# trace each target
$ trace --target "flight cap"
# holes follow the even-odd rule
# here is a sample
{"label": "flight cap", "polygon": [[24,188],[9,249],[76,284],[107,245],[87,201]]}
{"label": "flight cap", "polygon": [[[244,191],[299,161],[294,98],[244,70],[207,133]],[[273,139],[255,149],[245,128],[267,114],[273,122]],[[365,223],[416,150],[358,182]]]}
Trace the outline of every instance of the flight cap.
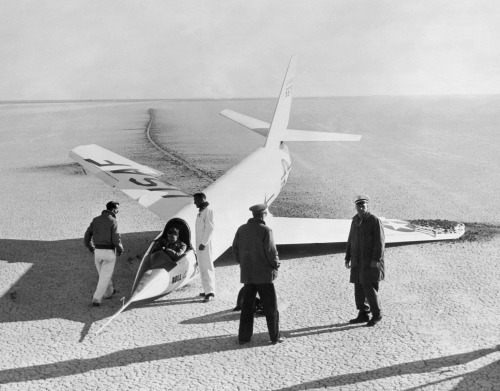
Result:
{"label": "flight cap", "polygon": [[117,202],[113,201],[109,201],[106,205],[107,210],[111,210],[116,209],[116,207],[120,204]]}
{"label": "flight cap", "polygon": [[370,197],[367,195],[366,195],[360,194],[362,195],[358,195],[355,200],[355,204],[367,202],[365,203],[368,203],[370,202]]}
{"label": "flight cap", "polygon": [[267,204],[264,203],[260,204],[254,205],[249,208],[250,211],[255,212],[262,212],[266,210],[267,210],[268,207]]}

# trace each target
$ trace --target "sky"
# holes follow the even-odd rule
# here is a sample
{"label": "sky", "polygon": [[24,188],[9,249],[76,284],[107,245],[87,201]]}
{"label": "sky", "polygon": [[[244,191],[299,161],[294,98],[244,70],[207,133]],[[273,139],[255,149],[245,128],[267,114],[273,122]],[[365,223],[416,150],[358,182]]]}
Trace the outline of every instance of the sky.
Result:
{"label": "sky", "polygon": [[0,0],[0,100],[171,99],[197,99],[264,98],[277,96],[290,58],[295,53],[298,57],[295,97],[395,95],[500,94],[500,1],[490,0],[245,0]]}

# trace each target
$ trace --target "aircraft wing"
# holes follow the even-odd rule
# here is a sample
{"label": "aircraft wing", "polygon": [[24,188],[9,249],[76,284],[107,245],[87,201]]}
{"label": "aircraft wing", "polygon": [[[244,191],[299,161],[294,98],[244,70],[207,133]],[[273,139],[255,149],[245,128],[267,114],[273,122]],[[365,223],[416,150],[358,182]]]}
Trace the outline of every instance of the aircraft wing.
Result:
{"label": "aircraft wing", "polygon": [[274,240],[277,245],[294,244],[326,243],[347,242],[349,232],[351,223],[351,220],[315,219],[317,218],[298,218],[276,217],[268,215],[266,219],[266,225],[270,227],[273,231]]}
{"label": "aircraft wing", "polygon": [[[268,216],[266,223],[273,231],[275,243],[278,245],[295,244],[330,243],[344,243],[347,241],[352,219],[326,219],[304,218],[291,218]],[[381,218],[385,232],[386,243],[399,243],[408,242],[431,241],[455,239],[464,234],[464,227],[462,223],[447,224],[431,221],[416,223],[401,220]]]}
{"label": "aircraft wing", "polygon": [[192,202],[192,196],[186,194],[177,188],[168,183],[158,179],[163,174],[155,169],[139,164],[110,151],[97,145],[82,145],[71,150],[69,156],[89,171],[111,186],[117,188],[166,221],[174,214],[184,207]]}

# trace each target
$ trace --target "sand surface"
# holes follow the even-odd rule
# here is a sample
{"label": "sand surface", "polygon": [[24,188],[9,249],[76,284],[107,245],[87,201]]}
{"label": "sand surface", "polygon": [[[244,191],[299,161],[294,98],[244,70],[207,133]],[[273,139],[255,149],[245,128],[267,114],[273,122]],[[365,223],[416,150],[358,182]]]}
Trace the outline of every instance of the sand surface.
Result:
{"label": "sand surface", "polygon": [[[226,253],[217,262],[217,300],[202,305],[197,294],[202,290],[200,280],[155,302],[135,304],[98,336],[93,334],[121,305],[121,297],[129,295],[139,258],[165,223],[118,191],[87,174],[67,157],[70,149],[81,144],[98,144],[126,157],[164,172],[167,180],[190,193],[201,190],[264,142],[262,138],[217,114],[225,107],[270,122],[275,106],[274,100],[204,101],[98,102],[0,105],[0,184],[2,204],[0,213],[0,390],[76,389],[143,390],[300,390],[304,389],[373,390],[500,390],[500,316],[496,305],[500,292],[500,225],[496,206],[500,187],[500,96],[482,97],[415,98],[389,97],[294,100],[290,128],[344,132],[364,135],[360,143],[289,143],[293,164],[289,182],[270,210],[280,216],[346,218],[353,216],[352,198],[362,191],[372,196],[374,214],[388,218],[457,220],[465,223],[468,231],[460,241],[391,246],[386,250],[387,280],[380,285],[384,319],[375,329],[350,325],[346,322],[356,315],[352,290],[343,261],[343,245],[293,246],[279,248],[283,263],[276,286],[280,296],[281,328],[287,342],[270,347],[264,318],[256,318],[253,342],[241,348],[236,344],[239,314],[231,312],[239,287],[239,268]],[[126,249],[115,270],[115,284],[121,293],[98,308],[89,307],[97,276],[91,254],[84,248],[82,238],[88,224],[110,198],[120,202],[119,226]],[[150,108],[156,113],[152,136],[163,148],[197,169],[198,173],[164,155],[151,145],[145,133]]]}

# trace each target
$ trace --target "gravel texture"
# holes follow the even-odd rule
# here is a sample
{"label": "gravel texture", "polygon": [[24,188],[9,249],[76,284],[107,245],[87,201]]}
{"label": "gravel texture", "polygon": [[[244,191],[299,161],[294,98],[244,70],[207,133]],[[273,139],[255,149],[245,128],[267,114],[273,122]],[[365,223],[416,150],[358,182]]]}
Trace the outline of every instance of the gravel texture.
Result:
{"label": "gravel texture", "polygon": [[[500,291],[498,198],[500,166],[500,97],[295,99],[289,127],[363,134],[360,143],[290,143],[293,165],[290,181],[270,210],[280,216],[348,218],[354,214],[353,199],[358,192],[371,195],[374,214],[389,218],[462,221],[467,233],[458,241],[389,246],[386,252],[387,280],[380,285],[384,318],[374,329],[347,323],[355,314],[353,292],[343,260],[344,245],[289,246],[279,248],[282,264],[276,286],[279,293],[280,325],[286,342],[270,346],[264,318],[256,318],[253,342],[240,347],[236,341],[240,313],[232,312],[240,285],[238,268],[227,251],[216,263],[217,293],[214,302],[200,303],[200,280],[159,300],[134,304],[97,336],[93,333],[120,308],[122,296],[128,297],[140,256],[165,223],[119,192],[84,171],[67,157],[73,146],[94,143],[166,173],[165,178],[189,193],[202,189],[262,143],[262,138],[217,115],[225,107],[269,122],[276,102],[268,100],[189,102],[97,102],[0,105],[0,187],[3,201],[0,211],[0,390],[15,390],[500,390],[500,316],[496,306]],[[120,202],[119,226],[125,247],[114,274],[119,294],[99,308],[89,307],[97,276],[91,254],[83,247],[83,235],[89,223],[111,198]],[[201,175],[158,151],[144,134],[151,107],[156,113],[151,135],[166,150],[201,171]]]}

